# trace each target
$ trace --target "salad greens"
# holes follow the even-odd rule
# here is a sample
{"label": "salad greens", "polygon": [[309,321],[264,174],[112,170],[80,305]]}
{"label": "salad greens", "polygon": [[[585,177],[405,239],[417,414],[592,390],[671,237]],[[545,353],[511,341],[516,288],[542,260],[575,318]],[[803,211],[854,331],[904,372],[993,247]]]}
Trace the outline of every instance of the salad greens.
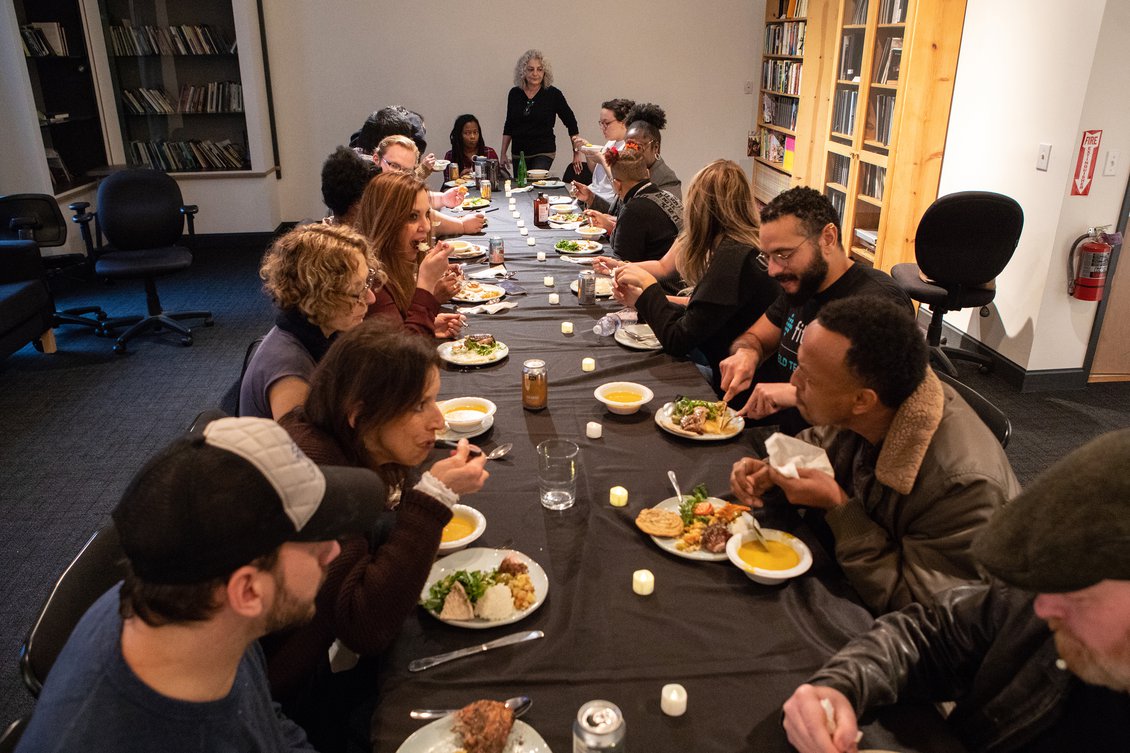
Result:
{"label": "salad greens", "polygon": [[460,570],[439,580],[430,587],[427,599],[423,601],[423,606],[430,611],[438,613],[443,607],[444,600],[456,582],[461,583],[471,602],[476,603],[488,587],[496,583],[498,570],[489,571],[477,570],[472,571]]}
{"label": "salad greens", "polygon": [[555,243],[555,248],[565,251],[576,251],[580,249],[580,246],[578,242],[571,240],[562,240]]}
{"label": "salad greens", "polygon": [[708,414],[708,419],[712,420],[718,418],[721,410],[725,405],[722,401],[711,401],[697,400],[680,396],[674,403],[671,414],[673,418],[679,418],[691,414],[696,407],[706,407]]}
{"label": "salad greens", "polygon": [[709,495],[707,489],[704,484],[699,484],[694,487],[691,495],[685,496],[679,507],[678,511],[685,527],[692,524],[697,518],[705,522],[709,522],[707,518],[703,516],[695,516],[693,510],[696,505],[708,500]]}
{"label": "salad greens", "polygon": [[496,340],[488,343],[482,342],[471,337],[467,337],[463,339],[463,346],[466,351],[477,355],[488,356],[495,352],[498,348],[499,344]]}

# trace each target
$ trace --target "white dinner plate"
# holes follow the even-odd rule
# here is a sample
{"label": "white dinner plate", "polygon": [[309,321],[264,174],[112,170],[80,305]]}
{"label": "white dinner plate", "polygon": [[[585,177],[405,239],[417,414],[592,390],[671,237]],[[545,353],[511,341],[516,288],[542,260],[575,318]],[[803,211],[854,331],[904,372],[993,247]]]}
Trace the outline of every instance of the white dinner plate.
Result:
{"label": "white dinner plate", "polygon": [[467,243],[467,247],[462,250],[453,250],[448,254],[448,258],[462,260],[476,258],[489,252],[486,247],[472,243]]}
{"label": "white dinner plate", "polygon": [[458,432],[445,425],[443,430],[436,432],[436,440],[440,440],[457,441],[464,438],[469,439],[473,439],[486,433],[494,424],[494,415],[488,415],[482,422],[478,428],[467,432]]}
{"label": "white dinner plate", "polygon": [[549,585],[547,575],[540,565],[528,556],[515,550],[486,548],[479,547],[466,549],[441,558],[434,563],[421,593],[421,601],[426,600],[431,586],[440,579],[460,570],[495,570],[508,555],[513,554],[527,566],[536,597],[534,603],[526,609],[518,612],[505,619],[492,621],[479,618],[468,620],[446,620],[427,610],[428,614],[450,625],[471,629],[484,629],[511,624],[522,620],[537,610],[545,600]]}
{"label": "white dinner plate", "polygon": [[[453,728],[454,718],[450,715],[425,725],[407,738],[397,750],[397,753],[455,753],[461,749],[461,741]],[[516,718],[503,753],[551,753],[549,746],[533,728]]]}
{"label": "white dinner plate", "polygon": [[477,187],[473,179],[461,179],[454,181],[450,180],[443,183],[444,187],[449,188],[459,187],[461,186],[469,189]]}
{"label": "white dinner plate", "polygon": [[465,210],[473,211],[490,207],[491,201],[480,197],[471,198],[465,199],[459,207]]}
{"label": "white dinner plate", "polygon": [[673,402],[667,402],[655,414],[654,420],[660,428],[674,435],[697,441],[724,441],[738,435],[743,431],[745,424],[744,419],[736,414],[731,408],[727,408],[732,417],[725,434],[705,434],[699,435],[685,430],[673,423],[671,418],[671,414],[674,406]]}
{"label": "white dinner plate", "polygon": [[563,181],[555,179],[532,181],[530,185],[535,188],[541,189],[552,188],[561,188],[565,186]]}
{"label": "white dinner plate", "polygon": [[[728,561],[728,556],[725,551],[718,553],[712,553],[701,549],[693,551],[683,551],[676,548],[677,537],[666,538],[650,536],[654,543],[662,549],[672,554],[686,559],[702,561]],[[653,509],[663,510],[678,513],[679,502],[677,497],[670,497],[653,506]],[[707,497],[716,510],[726,505],[726,501],[715,497]]]}
{"label": "white dinner plate", "polygon": [[[612,297],[612,277],[597,276],[596,281],[596,297]],[[578,280],[573,280],[570,284],[570,289],[574,294],[578,294]]]}
{"label": "white dinner plate", "polygon": [[452,352],[457,341],[441,343],[437,348],[440,359],[449,363],[460,366],[473,366],[493,364],[506,358],[509,351],[508,346],[501,342],[497,342],[499,347],[489,355],[482,355],[457,352]]}
{"label": "white dinner plate", "polygon": [[462,303],[469,303],[478,304],[492,302],[503,297],[506,291],[501,287],[493,284],[474,281],[468,281],[478,285],[478,287],[468,290],[465,284],[450,300]]}
{"label": "white dinner plate", "polygon": [[[631,349],[646,351],[655,351],[662,350],[663,346],[655,336],[654,332],[648,324],[630,324],[617,329],[614,334],[614,339],[619,343]],[[634,339],[624,330],[629,330],[640,337],[646,339],[642,342]]]}
{"label": "white dinner plate", "polygon": [[[603,249],[603,245],[595,241],[591,241],[583,239],[578,241],[563,240],[558,242],[554,245],[554,249],[558,254],[573,255],[584,255],[598,253]],[[560,244],[569,242],[576,243],[580,247],[576,250],[569,250],[560,248]]]}

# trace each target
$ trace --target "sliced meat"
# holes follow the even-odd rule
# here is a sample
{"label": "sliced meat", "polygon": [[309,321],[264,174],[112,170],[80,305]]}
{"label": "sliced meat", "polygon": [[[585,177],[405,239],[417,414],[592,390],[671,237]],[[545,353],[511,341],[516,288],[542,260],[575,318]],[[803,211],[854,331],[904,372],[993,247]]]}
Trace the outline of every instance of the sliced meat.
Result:
{"label": "sliced meat", "polygon": [[498,571],[505,574],[518,575],[528,573],[528,566],[513,554],[506,557],[498,566]]}
{"label": "sliced meat", "polygon": [[443,619],[456,620],[470,620],[474,618],[474,610],[470,600],[464,588],[461,583],[456,582],[446,596],[439,617]]}
{"label": "sliced meat", "polygon": [[502,703],[491,700],[478,700],[466,706],[455,714],[454,730],[462,738],[462,746],[467,753],[501,753],[505,747],[514,721],[513,711]]}
{"label": "sliced meat", "polygon": [[702,533],[701,544],[702,548],[712,553],[720,553],[725,551],[727,543],[731,535],[726,525],[721,523],[715,523],[706,527]]}

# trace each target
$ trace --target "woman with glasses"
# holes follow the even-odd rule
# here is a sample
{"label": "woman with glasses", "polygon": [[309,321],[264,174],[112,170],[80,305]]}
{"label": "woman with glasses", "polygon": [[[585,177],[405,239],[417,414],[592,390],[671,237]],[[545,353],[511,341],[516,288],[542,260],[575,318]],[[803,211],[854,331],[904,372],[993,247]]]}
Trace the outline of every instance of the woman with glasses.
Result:
{"label": "woman with glasses", "polygon": [[[552,68],[538,49],[526,50],[517,62],[514,74],[514,87],[509,91],[501,147],[502,159],[507,159],[508,150],[516,176],[520,155],[524,153],[527,169],[550,169],[556,154],[554,126],[558,117],[572,138],[579,134],[577,121],[562,92],[554,86]],[[582,162],[579,151],[574,150],[572,161],[578,171]]]}
{"label": "woman with glasses", "polygon": [[278,309],[274,326],[265,337],[249,363],[241,380],[239,406],[240,415],[278,419],[306,399],[311,374],[338,334],[350,330],[362,322],[385,278],[369,244],[364,237],[347,227],[313,224],[297,228],[278,239],[265,254],[260,271],[264,286]]}
{"label": "woman with glasses", "polygon": [[386,316],[401,322],[408,329],[428,336],[453,337],[460,331],[463,321],[462,314],[440,313],[436,291],[440,290],[449,298],[460,283],[448,264],[449,244],[433,240],[432,209],[428,193],[422,181],[412,173],[384,172],[367,185],[361,198],[356,227],[372,244],[374,253],[387,275],[387,282],[374,291],[375,299],[371,301],[367,316]]}
{"label": "woman with glasses", "polygon": [[[754,323],[776,298],[780,290],[759,261],[759,222],[748,178],[735,162],[719,159],[703,168],[692,180],[687,190],[683,228],[669,251],[661,261],[622,265],[614,269],[616,299],[638,310],[640,320],[650,325],[665,351],[673,355],[688,356],[711,370],[711,385],[718,391],[720,361],[728,356],[730,343]],[[675,271],[694,287],[685,306],[669,301],[657,278]]]}
{"label": "woman with glasses", "polygon": [[460,175],[465,175],[471,172],[474,166],[474,157],[478,156],[485,157],[489,160],[498,161],[498,154],[491,148],[486,146],[478,119],[473,114],[465,114],[459,116],[456,120],[450,135],[451,148],[445,155],[445,159],[458,165]]}
{"label": "woman with glasses", "polygon": [[[419,151],[409,138],[397,135],[387,137],[380,142],[373,156],[374,162],[382,172],[410,173],[420,177],[416,169]],[[433,217],[436,232],[441,235],[457,235],[479,233],[485,224],[485,216],[479,212],[461,217],[455,217],[435,211]],[[452,208],[460,206],[466,195],[467,189],[460,186],[441,193],[429,192],[431,206],[435,210],[445,207]]]}
{"label": "woman with glasses", "polygon": [[[627,115],[635,104],[633,100],[618,98],[602,102],[598,123],[605,143],[600,152],[590,151],[583,153],[592,170],[592,179],[588,186],[576,181],[572,183],[572,188],[578,198],[590,205],[594,194],[610,205],[616,198],[608,165],[605,157],[610,149],[620,149],[624,146],[627,129]],[[575,148],[579,150],[586,146],[584,137],[574,136],[573,141]]]}

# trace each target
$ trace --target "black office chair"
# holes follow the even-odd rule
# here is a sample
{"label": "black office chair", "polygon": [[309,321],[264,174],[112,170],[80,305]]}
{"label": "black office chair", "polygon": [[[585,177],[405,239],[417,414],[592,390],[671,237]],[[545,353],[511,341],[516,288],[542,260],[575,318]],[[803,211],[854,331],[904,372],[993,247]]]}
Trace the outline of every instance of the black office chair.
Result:
{"label": "black office chair", "polygon": [[1003,448],[1007,447],[1011,434],[1011,424],[1006,414],[986,398],[972,388],[946,373],[939,371],[935,371],[940,380],[949,385],[969,404],[998,440]]}
{"label": "black office chair", "polygon": [[[67,224],[55,198],[44,194],[12,194],[0,197],[0,241],[33,240],[40,249],[64,245],[67,237]],[[85,306],[55,311],[53,327],[71,324],[92,327],[98,335],[111,336],[113,324],[99,306]],[[89,280],[92,276],[92,266],[86,254],[76,253],[46,255],[40,254],[48,278],[68,273]],[[55,309],[52,295],[52,308]]]}
{"label": "black office chair", "polygon": [[25,685],[33,696],[38,696],[55,661],[78,622],[92,604],[111,587],[125,576],[124,556],[116,530],[111,524],[97,532],[87,543],[59,578],[40,611],[20,650],[20,665]]}
{"label": "black office chair", "polygon": [[1017,246],[1023,225],[1023,212],[1016,200],[991,192],[969,191],[951,194],[938,198],[926,211],[918,225],[915,242],[916,263],[897,264],[891,270],[891,275],[912,299],[929,305],[932,313],[926,336],[932,359],[941,369],[954,377],[958,374],[950,358],[956,358],[979,363],[982,371],[988,371],[993,361],[979,353],[943,345],[942,332],[943,317],[948,311],[979,306],[982,316],[989,316],[987,305],[995,299],[995,289],[991,284],[1008,263]]}
{"label": "black office chair", "polygon": [[0,735],[0,753],[12,753],[15,749],[28,723],[29,717],[21,717],[8,725]]}
{"label": "black office chair", "polygon": [[[88,205],[81,203],[74,205],[78,214],[71,219],[80,224],[89,253],[95,260],[95,273],[99,276],[114,279],[143,279],[145,284],[148,316],[131,317],[132,325],[117,338],[113,351],[124,354],[128,341],[143,333],[171,330],[180,334],[182,345],[192,345],[192,330],[180,322],[192,319],[203,319],[204,326],[213,326],[212,313],[205,311],[167,312],[162,309],[155,283],[156,277],[171,274],[188,268],[192,263],[192,254],[187,248],[177,245],[187,216],[189,236],[194,235],[194,215],[198,210],[195,205],[184,205],[177,182],[163,172],[147,169],[131,169],[113,173],[99,186],[97,211],[93,213],[86,211]],[[93,219],[95,223],[93,236],[89,225]]]}

